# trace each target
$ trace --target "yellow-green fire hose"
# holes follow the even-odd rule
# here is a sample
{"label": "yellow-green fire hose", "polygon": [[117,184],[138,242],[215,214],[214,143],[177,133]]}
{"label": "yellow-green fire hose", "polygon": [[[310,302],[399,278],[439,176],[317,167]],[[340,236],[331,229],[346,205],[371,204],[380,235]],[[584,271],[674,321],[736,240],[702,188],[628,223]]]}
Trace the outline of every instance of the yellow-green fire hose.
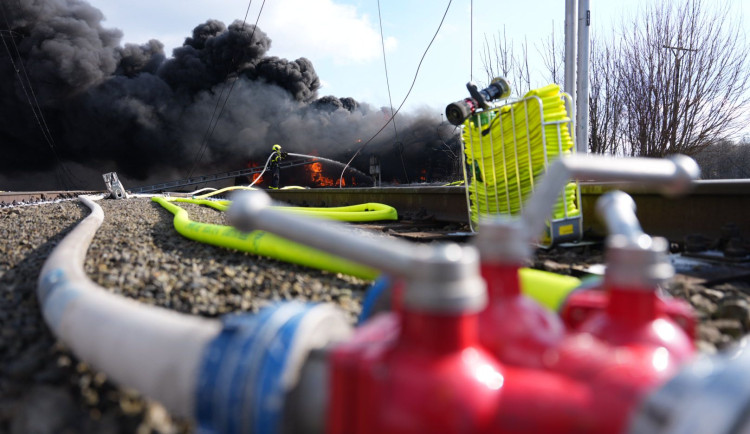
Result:
{"label": "yellow-green fire hose", "polygon": [[379,275],[379,271],[308,247],[262,231],[242,232],[230,226],[202,223],[190,220],[187,211],[163,197],[152,197],[152,199],[174,214],[174,226],[178,233],[189,239],[217,246],[229,248],[269,257],[275,259],[332,272],[345,274],[368,280],[372,280]]}
{"label": "yellow-green fire hose", "polygon": [[[389,220],[398,220],[398,215],[396,209],[390,206],[378,203],[367,203],[356,205],[326,208],[318,207],[277,207],[276,209],[287,212],[291,212],[312,217],[318,217],[341,221],[354,222],[359,222]],[[181,198],[175,198],[174,201],[209,206],[220,211],[225,211],[232,202],[228,200],[213,200]]]}

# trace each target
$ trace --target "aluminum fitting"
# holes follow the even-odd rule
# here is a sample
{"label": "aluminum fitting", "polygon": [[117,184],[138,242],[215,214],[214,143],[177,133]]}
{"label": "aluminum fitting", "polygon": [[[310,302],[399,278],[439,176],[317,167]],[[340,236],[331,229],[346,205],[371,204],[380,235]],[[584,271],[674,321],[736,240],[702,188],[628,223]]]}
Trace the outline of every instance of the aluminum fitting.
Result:
{"label": "aluminum fitting", "polygon": [[523,220],[500,216],[480,220],[479,233],[475,241],[483,263],[521,263],[532,256],[533,250],[529,240],[532,238]]}
{"label": "aluminum fitting", "polygon": [[608,237],[606,254],[607,270],[605,276],[605,283],[619,287],[646,290],[654,288],[659,284],[671,279],[674,274],[674,270],[669,260],[668,254],[669,242],[663,237],[651,237],[645,234],[633,239],[621,233]]}
{"label": "aluminum fitting", "polygon": [[485,285],[479,270],[479,255],[475,247],[463,247],[455,243],[420,245],[394,239],[362,237],[349,231],[346,226],[332,222],[324,222],[270,209],[271,201],[267,194],[257,191],[234,195],[234,201],[227,212],[227,220],[235,227],[243,231],[259,229],[272,232],[290,240],[308,245],[338,256],[375,268],[404,279],[406,284],[404,303],[408,308],[424,312],[456,314],[479,311],[486,306]]}
{"label": "aluminum fitting", "polygon": [[605,223],[611,236],[618,234],[627,236],[630,239],[635,241],[644,234],[636,215],[636,205],[631,196],[619,190],[614,190],[603,195],[596,201],[596,210],[598,215]]}
{"label": "aluminum fitting", "polygon": [[480,274],[478,252],[474,247],[455,244],[443,244],[441,245],[421,245],[416,248],[411,270],[406,280],[406,289],[404,295],[404,304],[411,310],[434,313],[445,313],[449,314],[475,312],[481,311],[486,306],[487,300],[486,285]]}
{"label": "aluminum fitting", "polygon": [[693,181],[700,178],[701,171],[699,166],[695,160],[685,155],[678,154],[667,157],[675,164],[674,175],[669,181],[662,186],[663,193],[668,196],[678,196],[687,192],[692,188]]}
{"label": "aluminum fitting", "polygon": [[668,382],[647,397],[633,418],[627,433],[650,434],[709,433],[724,434],[750,432],[750,417],[747,410],[750,406],[750,353],[741,349],[709,356],[700,356],[682,368],[680,372]]}

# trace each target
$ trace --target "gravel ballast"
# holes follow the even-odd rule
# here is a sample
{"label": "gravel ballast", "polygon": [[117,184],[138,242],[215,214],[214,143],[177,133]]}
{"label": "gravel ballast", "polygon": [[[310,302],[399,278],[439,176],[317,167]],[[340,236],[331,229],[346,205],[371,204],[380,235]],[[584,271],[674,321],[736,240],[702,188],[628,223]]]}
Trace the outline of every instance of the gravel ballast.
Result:
{"label": "gravel ballast", "polygon": [[[21,433],[69,433],[193,432],[191,422],[173,419],[161,405],[144,399],[135,392],[115,386],[101,373],[75,358],[50,332],[41,316],[36,295],[37,278],[45,259],[58,242],[89,212],[87,207],[74,200],[59,203],[0,208],[0,432]],[[95,237],[86,257],[85,270],[94,282],[115,293],[146,303],[185,313],[213,317],[229,313],[256,312],[265,305],[282,300],[308,300],[332,302],[340,306],[353,322],[360,309],[360,300],[370,282],[347,276],[324,272],[188,240],[177,234],[172,225],[172,214],[147,198],[123,200],[100,200],[106,218]],[[746,288],[731,283],[709,288],[679,276],[668,288],[675,295],[685,298],[695,306],[700,320],[698,348],[709,353],[724,348],[749,331],[750,321]],[[586,259],[564,252],[548,252],[545,257],[537,259],[535,266],[566,273],[587,263],[602,261],[597,252],[588,252]],[[195,221],[224,224],[223,213],[210,208],[181,203]]]}
{"label": "gravel ballast", "polygon": [[[0,324],[0,432],[22,433],[37,432],[189,432],[193,429],[187,421],[173,420],[159,404],[146,401],[133,391],[122,389],[107,381],[106,376],[73,357],[51,334],[41,316],[36,296],[36,283],[40,269],[51,250],[90,211],[76,200],[61,203],[0,209]],[[172,225],[172,214],[147,198],[125,200],[100,200],[106,218],[90,246],[84,269],[94,282],[120,295],[184,313],[215,317],[228,313],[255,312],[264,306],[280,300],[311,300],[337,303],[354,320],[360,309],[359,299],[370,282],[347,276],[318,271],[257,256],[194,242],[178,235]],[[210,208],[182,203],[192,220],[223,225],[223,214]]]}

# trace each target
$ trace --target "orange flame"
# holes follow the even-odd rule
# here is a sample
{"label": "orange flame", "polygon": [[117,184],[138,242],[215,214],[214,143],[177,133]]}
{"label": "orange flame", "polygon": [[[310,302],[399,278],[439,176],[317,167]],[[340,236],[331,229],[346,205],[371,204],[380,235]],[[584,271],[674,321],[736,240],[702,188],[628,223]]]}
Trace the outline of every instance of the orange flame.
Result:
{"label": "orange flame", "polygon": [[[250,176],[252,177],[251,183],[260,182],[264,181],[261,179],[260,172],[258,173],[254,173]],[[260,167],[260,164],[254,161],[251,160],[247,162],[246,167],[249,169],[257,168]]]}
{"label": "orange flame", "polygon": [[310,181],[313,186],[322,187],[332,187],[337,185],[337,180],[327,177],[323,175],[323,165],[319,162],[314,162],[308,166],[307,172],[308,172]]}

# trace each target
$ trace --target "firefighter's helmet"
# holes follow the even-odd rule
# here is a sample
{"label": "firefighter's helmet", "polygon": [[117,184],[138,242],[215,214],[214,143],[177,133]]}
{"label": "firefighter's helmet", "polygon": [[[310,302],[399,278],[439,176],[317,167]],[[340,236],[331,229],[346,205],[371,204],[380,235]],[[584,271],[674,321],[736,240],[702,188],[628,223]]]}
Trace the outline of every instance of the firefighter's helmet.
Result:
{"label": "firefighter's helmet", "polygon": [[281,150],[281,146],[277,144],[275,144],[274,146],[273,144],[272,150],[275,152],[279,152]]}

